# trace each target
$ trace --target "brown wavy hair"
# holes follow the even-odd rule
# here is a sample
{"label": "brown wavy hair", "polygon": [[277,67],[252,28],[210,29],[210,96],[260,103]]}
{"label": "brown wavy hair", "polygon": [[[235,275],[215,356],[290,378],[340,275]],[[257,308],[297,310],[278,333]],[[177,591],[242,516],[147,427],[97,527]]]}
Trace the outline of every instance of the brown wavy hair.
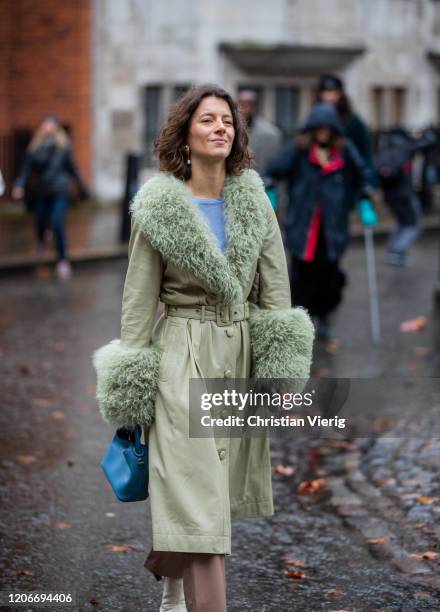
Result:
{"label": "brown wavy hair", "polygon": [[229,105],[233,120],[235,135],[230,154],[226,160],[226,173],[230,175],[238,175],[245,169],[249,168],[251,164],[251,158],[248,148],[248,137],[244,120],[239,112],[236,104],[230,94],[217,85],[208,84],[199,86],[194,86],[179,98],[171,110],[166,123],[162,128],[155,142],[154,152],[159,164],[159,170],[170,172],[177,178],[187,181],[191,176],[191,167],[187,163],[187,156],[184,149],[186,145],[191,118],[203,99],[211,96],[225,100]]}

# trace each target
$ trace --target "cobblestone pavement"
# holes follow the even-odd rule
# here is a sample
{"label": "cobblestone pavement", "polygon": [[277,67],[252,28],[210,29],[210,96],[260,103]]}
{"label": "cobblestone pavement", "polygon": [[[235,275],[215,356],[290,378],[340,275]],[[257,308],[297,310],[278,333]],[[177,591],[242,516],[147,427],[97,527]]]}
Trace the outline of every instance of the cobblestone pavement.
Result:
{"label": "cobblestone pavement", "polygon": [[[363,377],[368,376],[383,377],[398,376],[397,385],[414,384],[420,389],[430,386],[434,390],[431,403],[420,401],[418,412],[410,414],[402,400],[402,415],[384,433],[368,438],[356,438],[343,443],[324,442],[315,449],[318,476],[328,476],[327,484],[332,493],[329,503],[343,519],[345,524],[361,537],[373,556],[388,562],[416,583],[428,585],[440,591],[440,352],[439,315],[432,300],[428,270],[434,271],[432,264],[422,259],[420,251],[416,251],[412,269],[385,268],[378,260],[384,337],[381,350],[375,349],[367,337],[365,326],[359,323],[358,333],[350,337],[345,328],[344,313],[351,318],[361,307],[359,290],[351,293],[338,315],[335,327],[339,339],[320,347],[315,365],[318,375]],[[413,319],[423,314],[429,325],[419,333],[407,334],[399,333],[399,324],[406,319]],[[350,254],[351,267],[360,271],[363,253],[359,250]],[[358,341],[365,350],[359,352],[352,345]],[[352,332],[355,321],[349,320],[348,325]],[[407,609],[422,609],[415,604]],[[367,357],[362,365],[357,360]],[[353,349],[344,350],[349,343]],[[340,336],[343,343],[339,349]],[[364,303],[363,313],[367,315]]]}
{"label": "cobblestone pavement", "polygon": [[[0,529],[2,545],[0,572],[3,589],[44,590],[74,589],[78,598],[75,610],[155,611],[159,608],[161,585],[141,567],[150,547],[148,504],[122,504],[115,499],[98,467],[113,431],[101,421],[94,399],[94,375],[89,357],[94,349],[118,334],[125,262],[113,262],[78,268],[69,283],[24,275],[0,279],[3,306],[0,313],[2,386],[0,420]],[[235,523],[232,556],[227,561],[229,611],[236,612],[306,612],[342,610],[353,612],[385,612],[439,611],[438,558],[423,553],[438,551],[438,437],[420,436],[378,437],[374,439],[308,442],[301,438],[273,441],[275,515],[270,518]],[[414,250],[414,266],[404,271],[382,266],[383,247],[377,249],[384,336],[380,349],[370,345],[363,250],[354,246],[345,263],[351,278],[346,300],[335,321],[336,342],[317,347],[314,376],[378,377],[390,374],[404,379],[439,376],[438,319],[430,296],[437,265],[437,244],[429,237]],[[427,326],[417,334],[400,334],[399,322],[425,315]],[[424,432],[436,427],[439,414],[433,405],[417,421]]]}

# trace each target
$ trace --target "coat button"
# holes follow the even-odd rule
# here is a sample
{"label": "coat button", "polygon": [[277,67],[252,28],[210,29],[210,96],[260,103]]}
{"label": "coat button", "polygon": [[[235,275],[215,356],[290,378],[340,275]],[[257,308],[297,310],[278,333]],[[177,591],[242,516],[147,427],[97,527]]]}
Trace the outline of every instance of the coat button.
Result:
{"label": "coat button", "polygon": [[234,330],[230,328],[227,328],[225,332],[228,337],[233,337],[234,335]]}
{"label": "coat button", "polygon": [[225,459],[226,455],[226,450],[224,449],[219,449],[218,452],[219,459],[222,461]]}
{"label": "coat button", "polygon": [[227,369],[226,371],[225,369],[224,376],[226,378],[232,378],[233,375],[231,370]]}

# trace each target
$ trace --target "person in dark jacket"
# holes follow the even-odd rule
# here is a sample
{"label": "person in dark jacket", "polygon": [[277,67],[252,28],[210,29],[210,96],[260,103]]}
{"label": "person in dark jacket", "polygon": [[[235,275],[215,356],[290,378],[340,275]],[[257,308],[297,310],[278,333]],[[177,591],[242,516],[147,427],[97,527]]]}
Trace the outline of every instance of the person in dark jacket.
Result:
{"label": "person in dark jacket", "polygon": [[47,227],[51,225],[55,237],[58,256],[56,267],[57,274],[61,278],[68,278],[71,274],[71,266],[67,256],[64,226],[66,210],[69,204],[69,191],[71,179],[75,179],[78,184],[81,197],[87,197],[88,193],[79,173],[76,165],[68,136],[55,115],[49,114],[43,118],[30,143],[18,177],[15,182],[12,194],[14,198],[19,199],[24,198],[24,189],[32,174],[35,178],[35,200],[36,230],[39,250],[44,251],[46,245],[45,240]]}
{"label": "person in dark jacket", "polygon": [[[345,91],[342,79],[332,74],[320,76],[318,85],[316,101],[320,101],[333,105],[337,111],[345,130],[346,137],[351,140],[366,164],[369,168],[371,176],[372,184],[376,190],[379,188],[379,179],[376,174],[369,130],[367,126],[360,116],[354,112],[349,97]],[[355,186],[351,184],[352,198],[357,199],[358,194],[356,193]],[[375,192],[373,198],[377,201],[377,196]]]}
{"label": "person in dark jacket", "polygon": [[379,150],[376,159],[376,164],[385,201],[396,220],[396,225],[388,240],[385,262],[390,265],[407,266],[409,259],[409,249],[421,233],[423,228],[423,213],[420,201],[413,184],[414,158],[418,155],[425,155],[431,148],[433,144],[432,138],[429,134],[425,137],[421,134],[414,138],[403,129],[395,129],[381,135],[379,141]]}
{"label": "person in dark jacket", "polygon": [[291,256],[291,272],[295,289],[291,298],[295,305],[304,307],[317,319],[318,337],[327,340],[330,334],[328,315],[338,306],[342,296],[342,290],[346,280],[344,272],[339,268],[339,261],[348,244],[348,216],[353,204],[350,185],[355,185],[358,192],[368,197],[374,190],[372,173],[352,143],[344,137],[344,129],[334,106],[318,102],[313,108],[295,143],[289,143],[274,156],[266,169],[265,176],[269,179],[287,180],[289,198],[285,219],[286,246]]}

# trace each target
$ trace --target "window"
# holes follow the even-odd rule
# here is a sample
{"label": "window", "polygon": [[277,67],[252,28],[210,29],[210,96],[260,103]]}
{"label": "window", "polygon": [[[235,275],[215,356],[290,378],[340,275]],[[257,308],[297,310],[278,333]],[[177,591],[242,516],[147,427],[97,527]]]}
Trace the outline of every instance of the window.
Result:
{"label": "window", "polygon": [[390,115],[390,126],[394,128],[397,127],[402,127],[405,122],[405,113],[406,91],[403,87],[397,87],[390,91],[391,96]]}
{"label": "window", "polygon": [[161,118],[160,114],[162,93],[162,87],[158,86],[147,86],[145,89],[145,142],[146,158],[148,166],[154,166],[153,154],[154,144],[160,126]]}
{"label": "window", "polygon": [[275,89],[275,124],[282,130],[284,142],[290,140],[294,135],[297,128],[299,109],[299,91],[297,87],[276,86]]}
{"label": "window", "polygon": [[385,127],[386,120],[385,117],[385,92],[383,87],[373,87],[371,94],[372,100],[372,122],[374,130],[381,129]]}
{"label": "window", "polygon": [[184,94],[189,90],[190,86],[187,84],[180,84],[175,86],[174,85],[173,94],[173,102],[175,102]]}
{"label": "window", "polygon": [[385,88],[380,86],[372,88],[371,92],[372,110],[372,120],[373,128],[377,130],[402,127],[405,123],[406,115],[406,102],[407,92],[406,88],[398,86]]}

